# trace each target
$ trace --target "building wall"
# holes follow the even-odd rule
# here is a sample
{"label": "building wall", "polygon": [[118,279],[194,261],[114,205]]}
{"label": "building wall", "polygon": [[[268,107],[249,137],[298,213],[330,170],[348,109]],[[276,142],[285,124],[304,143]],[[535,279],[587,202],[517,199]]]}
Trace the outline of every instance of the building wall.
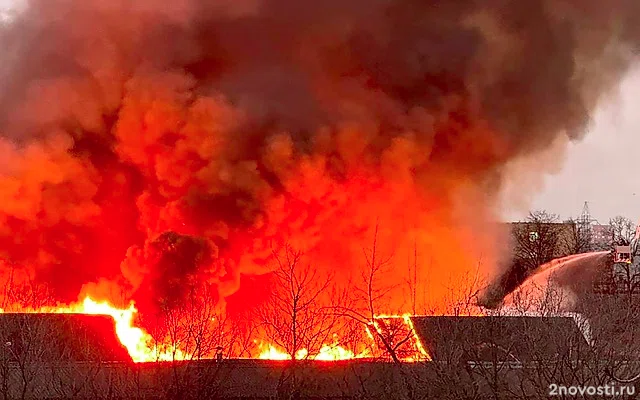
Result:
{"label": "building wall", "polygon": [[612,240],[613,232],[613,228],[609,225],[592,225],[592,235],[593,244],[595,249],[604,249],[610,247]]}
{"label": "building wall", "polygon": [[577,244],[576,226],[573,222],[551,223],[540,223],[518,222],[508,223],[511,234],[511,248],[515,253],[517,250],[517,236],[522,236],[525,232],[530,235],[531,240],[545,240],[544,236],[553,235],[557,237],[552,253],[554,259],[572,254]]}

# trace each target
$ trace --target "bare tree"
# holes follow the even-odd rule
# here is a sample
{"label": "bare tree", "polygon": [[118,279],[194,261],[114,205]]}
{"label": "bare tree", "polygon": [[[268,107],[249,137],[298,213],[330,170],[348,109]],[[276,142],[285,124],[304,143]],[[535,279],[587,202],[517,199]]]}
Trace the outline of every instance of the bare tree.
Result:
{"label": "bare tree", "polygon": [[561,236],[560,240],[562,245],[564,246],[569,254],[578,254],[588,252],[593,249],[594,241],[593,232],[590,226],[586,225],[575,219],[570,219],[563,222],[568,225],[567,234]]}
{"label": "bare tree", "polygon": [[611,229],[611,246],[628,246],[633,238],[635,234],[636,227],[633,221],[625,217],[621,216],[617,216],[609,220],[609,225]]}
{"label": "bare tree", "polygon": [[445,313],[450,315],[461,316],[477,315],[480,311],[479,306],[483,297],[487,295],[487,291],[491,289],[484,276],[481,275],[482,265],[482,260],[478,260],[476,269],[467,271],[455,282],[455,285],[449,285],[447,294],[444,298],[445,303],[444,308]]}
{"label": "bare tree", "polygon": [[[382,350],[382,354],[397,363],[402,362],[402,357],[399,353],[402,347],[406,346],[413,337],[413,333],[407,330],[403,321],[399,316],[383,316],[381,310],[387,311],[394,290],[398,287],[389,281],[389,273],[393,271],[392,259],[394,254],[381,255],[378,241],[379,227],[376,223],[371,247],[363,249],[365,263],[357,282],[352,283],[350,302],[347,306],[338,306],[334,307],[339,314],[355,321],[361,325],[362,329],[366,329],[374,343]],[[411,292],[415,292],[415,282],[408,281]]]}
{"label": "bare tree", "polygon": [[227,339],[224,334],[225,322],[224,313],[218,307],[218,300],[213,288],[203,287],[200,291],[190,293],[182,304],[162,309],[160,324],[157,329],[156,335],[159,347],[163,347],[172,352],[172,359],[179,359],[198,360],[206,358],[212,358],[218,346],[227,346]]}
{"label": "bare tree", "polygon": [[[404,361],[410,359],[414,361],[424,361],[427,357],[419,351],[423,348],[420,347],[411,323],[407,316],[395,315],[382,315],[381,310],[389,311],[392,298],[397,285],[390,281],[389,274],[393,272],[393,251],[389,254],[382,254],[379,247],[379,226],[376,222],[371,247],[363,248],[364,266],[359,280],[351,285],[352,296],[349,303],[345,306],[333,306],[337,313],[353,321],[368,333],[372,346],[370,352],[392,361],[395,368],[391,372],[395,373],[402,383],[402,392],[395,392],[393,396],[397,398],[414,399],[416,390],[413,375],[405,369]],[[409,264],[409,274],[414,276],[407,281],[410,292],[412,309],[416,309],[417,276],[417,246],[414,246],[414,254],[413,265]],[[362,375],[358,375],[358,379],[362,379]],[[364,385],[361,389],[366,392]]]}
{"label": "bare tree", "polygon": [[9,263],[10,268],[5,274],[0,301],[0,308],[5,311],[13,311],[36,310],[54,303],[52,293],[46,285],[35,282],[26,270],[13,263]]}
{"label": "bare tree", "polygon": [[[126,374],[131,366],[130,357],[125,347],[121,344],[116,332],[114,318],[104,315],[81,315],[55,312],[50,290],[44,285],[36,284],[19,271],[10,271],[2,289],[2,299],[3,311],[0,329],[0,393],[3,398],[23,399],[48,398],[88,398],[103,399],[116,397],[117,388],[111,374],[114,365]],[[120,387],[127,386],[121,380]]]}
{"label": "bare tree", "polygon": [[[158,361],[171,361],[169,365],[170,375],[164,388],[164,393],[168,398],[196,399],[214,395],[221,384],[222,377],[219,373],[221,364],[226,358],[250,355],[251,337],[253,333],[253,325],[242,324],[228,317],[223,304],[219,300],[216,288],[204,285],[198,290],[192,290],[184,296],[185,301],[180,304],[168,303],[155,318],[153,335],[158,355],[162,354],[165,358]],[[215,359],[218,367],[203,369],[199,361]]]}
{"label": "bare tree", "polygon": [[544,211],[535,211],[530,213],[526,221],[512,224],[513,252],[514,262],[522,264],[528,272],[551,260],[569,253],[561,239],[565,228],[565,224],[558,223],[558,216]]}
{"label": "bare tree", "polygon": [[612,287],[614,292],[618,295],[623,295],[630,299],[635,295],[640,294],[640,272],[631,262],[618,262],[613,264],[612,269]]}
{"label": "bare tree", "polygon": [[271,250],[275,269],[273,273],[276,281],[268,300],[258,307],[257,312],[260,322],[259,330],[264,338],[271,344],[283,349],[288,355],[290,360],[280,374],[277,387],[278,397],[289,398],[298,396],[308,383],[302,373],[303,365],[299,365],[300,360],[314,359],[325,347],[335,342],[334,336],[339,330],[340,315],[334,312],[335,304],[340,304],[342,296],[334,283],[334,275],[329,272],[322,272],[307,260],[302,251],[296,249],[287,243],[280,248]]}
{"label": "bare tree", "polygon": [[[119,360],[126,363],[128,358],[125,348],[120,345],[115,332],[113,320],[108,316],[81,316],[73,314],[37,313],[10,313],[2,315],[0,330],[0,393],[5,399],[66,398],[87,397],[104,399],[111,388],[108,381],[97,377],[104,371],[105,361]],[[111,324],[111,335],[107,334]]]}
{"label": "bare tree", "polygon": [[[508,303],[508,307],[499,311],[494,315],[527,317],[537,325],[551,330],[551,334],[529,328],[522,330],[526,335],[516,342],[516,347],[523,347],[529,356],[520,367],[522,374],[511,374],[508,398],[548,398],[548,388],[551,383],[580,386],[626,385],[640,380],[640,322],[637,317],[640,297],[631,293],[596,293],[588,290],[569,294],[550,280],[547,284],[517,293]],[[569,316],[575,324],[566,323]]]}
{"label": "bare tree", "polygon": [[276,280],[270,297],[258,310],[259,317],[265,337],[284,350],[292,359],[301,358],[313,358],[325,344],[332,342],[332,335],[336,330],[338,316],[332,312],[330,300],[333,304],[339,296],[331,273],[322,273],[304,257],[303,253],[286,244],[281,251],[272,250],[276,268],[274,274]]}

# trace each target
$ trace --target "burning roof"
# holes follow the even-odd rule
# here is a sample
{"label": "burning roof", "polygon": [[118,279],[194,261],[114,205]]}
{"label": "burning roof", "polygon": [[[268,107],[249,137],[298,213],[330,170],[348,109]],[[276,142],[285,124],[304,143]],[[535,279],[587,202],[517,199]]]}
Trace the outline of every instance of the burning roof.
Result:
{"label": "burning roof", "polygon": [[[274,292],[273,275],[288,246],[297,249],[318,274],[332,277],[337,288],[323,293],[335,293],[361,279],[372,261],[385,263],[385,277],[376,277],[387,297],[366,315],[408,312],[407,292],[415,292],[413,308],[444,312],[450,299],[470,291],[457,289],[478,271],[489,280],[496,273],[502,253],[500,231],[494,225],[497,200],[508,182],[525,182],[548,166],[537,157],[544,151],[562,149],[568,141],[580,139],[596,103],[613,88],[630,65],[629,53],[640,45],[640,8],[634,0],[425,1],[353,0],[300,1],[294,0],[139,0],[30,0],[23,11],[0,23],[0,46],[3,50],[0,87],[0,284],[46,286],[49,304],[70,304],[89,297],[125,306],[133,300],[147,331],[163,325],[177,310],[195,303],[232,311],[236,321],[255,315],[254,309]],[[36,309],[42,304],[22,304],[18,295],[2,301]],[[537,164],[523,172],[518,163],[524,159]],[[258,282],[246,291],[239,286],[246,281]]]}

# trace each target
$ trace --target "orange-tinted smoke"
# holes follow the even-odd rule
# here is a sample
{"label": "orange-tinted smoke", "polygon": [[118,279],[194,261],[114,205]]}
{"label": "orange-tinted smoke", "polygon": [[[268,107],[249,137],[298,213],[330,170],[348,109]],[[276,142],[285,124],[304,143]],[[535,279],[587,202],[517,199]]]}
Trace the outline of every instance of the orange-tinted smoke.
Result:
{"label": "orange-tinted smoke", "polygon": [[[560,135],[578,138],[599,95],[609,88],[624,71],[638,42],[638,5],[630,0],[617,0],[605,6],[593,1],[461,1],[447,4],[389,0],[301,2],[289,0],[221,1],[31,0],[27,9],[1,28],[0,39],[6,61],[0,71],[0,258],[5,275],[46,284],[59,301],[73,301],[80,292],[137,301],[143,314],[169,299],[174,303],[202,286],[213,287],[223,299],[238,291],[242,276],[258,276],[273,271],[273,251],[287,244],[303,251],[318,269],[335,272],[346,283],[358,276],[377,231],[379,251],[391,258],[388,282],[404,286],[411,267],[417,270],[419,309],[439,308],[461,286],[493,271],[500,258],[499,234],[494,227],[494,205],[507,161],[548,147]],[[406,289],[399,289],[385,313],[408,307]]]}

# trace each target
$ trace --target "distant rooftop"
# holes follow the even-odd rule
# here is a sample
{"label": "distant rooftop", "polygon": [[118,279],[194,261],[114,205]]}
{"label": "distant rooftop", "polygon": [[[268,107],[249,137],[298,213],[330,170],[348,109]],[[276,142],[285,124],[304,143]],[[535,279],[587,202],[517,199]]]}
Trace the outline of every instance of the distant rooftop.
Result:
{"label": "distant rooftop", "polygon": [[510,316],[458,317],[454,316],[430,316],[426,317],[412,317],[414,328],[423,345],[434,361],[479,361],[483,362],[492,361],[497,357],[501,362],[525,362],[550,360],[559,358],[574,359],[589,345],[583,333],[573,317]]}

